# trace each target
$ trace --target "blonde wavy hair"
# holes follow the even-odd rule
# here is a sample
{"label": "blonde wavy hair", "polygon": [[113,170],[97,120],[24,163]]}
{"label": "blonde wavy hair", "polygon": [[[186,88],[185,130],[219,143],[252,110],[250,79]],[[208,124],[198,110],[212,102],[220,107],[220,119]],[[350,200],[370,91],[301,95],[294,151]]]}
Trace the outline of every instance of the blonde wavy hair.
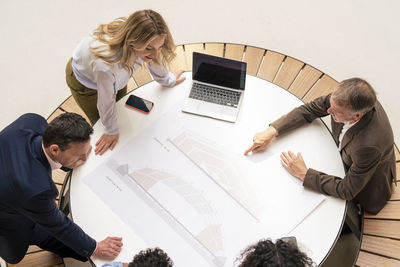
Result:
{"label": "blonde wavy hair", "polygon": [[[103,60],[109,64],[120,64],[125,68],[132,72],[134,64],[139,64],[136,60],[135,50],[144,50],[148,44],[159,36],[165,36],[165,41],[157,58],[153,59],[154,62],[165,66],[172,61],[175,56],[175,45],[172,36],[166,23],[160,14],[152,10],[143,10],[135,12],[128,17],[124,17],[118,18],[108,24],[101,24],[93,33],[94,40],[105,44],[95,47],[90,46],[90,50],[93,55]],[[121,50],[121,56],[116,56]]]}

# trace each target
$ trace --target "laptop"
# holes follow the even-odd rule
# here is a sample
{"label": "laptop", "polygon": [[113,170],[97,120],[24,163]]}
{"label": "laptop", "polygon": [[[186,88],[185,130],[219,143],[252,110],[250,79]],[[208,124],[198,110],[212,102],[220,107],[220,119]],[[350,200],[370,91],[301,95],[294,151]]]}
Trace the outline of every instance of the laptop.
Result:
{"label": "laptop", "polygon": [[246,70],[247,66],[246,62],[238,61],[205,54],[193,52],[193,60],[192,77],[193,83],[190,91],[183,104],[182,111],[185,112],[213,118],[231,122],[236,122],[241,104],[243,98],[245,87]]}

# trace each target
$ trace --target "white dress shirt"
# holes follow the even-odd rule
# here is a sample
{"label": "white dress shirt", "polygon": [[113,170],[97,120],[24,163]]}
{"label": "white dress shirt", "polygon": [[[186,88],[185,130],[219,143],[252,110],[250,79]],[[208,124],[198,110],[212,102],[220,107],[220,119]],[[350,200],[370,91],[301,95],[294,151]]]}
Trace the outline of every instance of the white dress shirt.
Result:
{"label": "white dress shirt", "polygon": [[353,123],[345,122],[343,127],[339,136],[339,151],[341,148],[341,143],[344,136],[347,131],[359,121],[357,119],[357,121]]}
{"label": "white dress shirt", "polygon": [[43,143],[42,144],[43,151],[49,163],[52,170],[59,169],[62,167],[62,164],[59,163],[51,159],[49,155],[46,152],[44,148]]}

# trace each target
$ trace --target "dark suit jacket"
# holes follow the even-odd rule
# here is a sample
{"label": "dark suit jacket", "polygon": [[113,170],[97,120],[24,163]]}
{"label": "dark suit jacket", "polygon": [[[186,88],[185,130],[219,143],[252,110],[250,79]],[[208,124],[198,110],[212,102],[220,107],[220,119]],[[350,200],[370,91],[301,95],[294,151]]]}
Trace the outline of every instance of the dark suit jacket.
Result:
{"label": "dark suit jacket", "polygon": [[11,263],[20,261],[25,255],[33,233],[36,227],[41,227],[62,242],[84,257],[89,257],[96,247],[96,241],[90,237],[78,226],[71,221],[57,208],[55,201],[58,191],[52,179],[50,166],[42,148],[42,134],[47,125],[46,119],[36,114],[25,114],[0,132],[0,257]]}
{"label": "dark suit jacket", "polygon": [[[367,212],[374,214],[378,213],[384,206],[391,195],[392,181],[396,176],[393,133],[387,115],[378,101],[374,108],[368,112],[352,127],[346,132],[342,140],[340,151],[346,174],[343,179],[317,171],[313,169],[309,168],[303,183],[304,186],[318,192],[359,203]],[[318,98],[311,102],[297,108],[270,124],[277,129],[280,135],[290,130],[312,121],[316,118],[328,115],[327,110],[330,106],[330,95]],[[337,145],[343,123],[337,123],[331,117],[332,134]]]}

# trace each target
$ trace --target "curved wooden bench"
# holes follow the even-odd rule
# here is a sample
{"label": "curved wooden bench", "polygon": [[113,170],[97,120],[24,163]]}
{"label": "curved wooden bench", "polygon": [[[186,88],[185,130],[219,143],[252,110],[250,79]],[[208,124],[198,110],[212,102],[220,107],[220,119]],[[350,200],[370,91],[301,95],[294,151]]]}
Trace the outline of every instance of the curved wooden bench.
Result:
{"label": "curved wooden bench", "polygon": [[[398,186],[393,186],[393,192],[390,200],[382,210],[376,215],[364,213],[364,222],[363,237],[361,245],[361,250],[355,266],[361,267],[368,266],[391,266],[389,267],[400,266],[400,200],[400,190]],[[398,148],[395,147],[396,160],[397,182],[400,181],[400,154]]]}
{"label": "curved wooden bench", "polygon": [[[192,52],[198,52],[247,62],[247,73],[273,83],[287,90],[305,102],[310,101],[317,97],[330,93],[339,84],[333,78],[310,65],[291,57],[274,51],[247,45],[224,43],[194,43],[177,46],[176,50],[177,56],[169,66],[172,71],[182,69],[189,72],[192,68]],[[394,186],[394,191],[391,199],[385,208],[377,215],[364,214],[364,233],[362,237],[361,249],[356,264],[361,267],[368,266],[400,266],[400,219],[400,190]],[[15,266],[64,266],[59,263],[60,258],[52,253],[42,251],[33,245],[23,261]],[[147,68],[143,67],[133,75],[128,84],[128,92],[136,88],[153,80]],[[79,107],[71,96],[65,101],[49,116],[48,121],[64,112],[74,112],[86,117],[84,113]],[[66,175],[62,170],[53,171],[53,180],[60,189]],[[397,166],[397,180],[400,180],[400,153],[395,146]]]}

